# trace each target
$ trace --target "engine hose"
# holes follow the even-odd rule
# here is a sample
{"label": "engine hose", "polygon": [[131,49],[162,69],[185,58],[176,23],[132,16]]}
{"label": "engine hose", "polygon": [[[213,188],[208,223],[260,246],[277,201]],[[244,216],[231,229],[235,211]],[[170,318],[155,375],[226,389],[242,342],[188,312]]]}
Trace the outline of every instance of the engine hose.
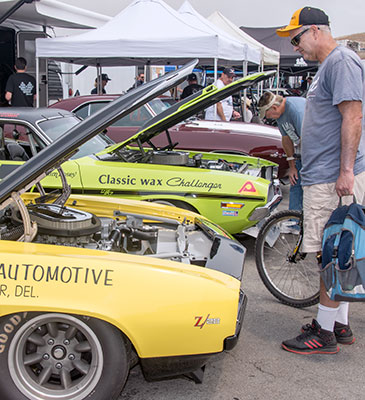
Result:
{"label": "engine hose", "polygon": [[112,245],[117,244],[119,243],[121,235],[121,232],[119,230],[115,229],[111,232],[109,239]]}
{"label": "engine hose", "polygon": [[144,232],[140,230],[131,228],[129,227],[121,227],[119,228],[120,232],[124,233],[124,234],[132,236],[134,238],[142,240],[149,240],[153,239],[157,237],[157,231],[151,232]]}

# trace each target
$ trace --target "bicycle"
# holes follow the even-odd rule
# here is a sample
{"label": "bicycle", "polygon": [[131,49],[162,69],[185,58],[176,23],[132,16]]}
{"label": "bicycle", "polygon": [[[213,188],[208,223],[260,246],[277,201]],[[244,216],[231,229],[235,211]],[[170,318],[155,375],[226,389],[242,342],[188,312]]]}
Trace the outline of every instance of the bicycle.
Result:
{"label": "bicycle", "polygon": [[301,251],[303,236],[303,217],[301,211],[285,210],[274,214],[264,223],[259,232],[255,245],[255,256],[258,272],[266,288],[279,300],[283,303],[298,308],[307,307],[318,303],[319,299],[319,271],[317,259],[315,253],[305,253]]}

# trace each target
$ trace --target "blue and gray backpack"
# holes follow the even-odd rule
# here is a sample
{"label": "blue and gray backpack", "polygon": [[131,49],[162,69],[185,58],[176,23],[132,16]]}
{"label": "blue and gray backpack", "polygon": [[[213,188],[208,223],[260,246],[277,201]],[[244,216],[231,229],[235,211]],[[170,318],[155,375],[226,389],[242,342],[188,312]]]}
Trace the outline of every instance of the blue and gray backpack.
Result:
{"label": "blue and gray backpack", "polygon": [[320,273],[328,294],[331,300],[340,301],[365,301],[365,207],[355,203],[348,206],[339,206],[332,214],[325,227],[322,242],[322,265]]}

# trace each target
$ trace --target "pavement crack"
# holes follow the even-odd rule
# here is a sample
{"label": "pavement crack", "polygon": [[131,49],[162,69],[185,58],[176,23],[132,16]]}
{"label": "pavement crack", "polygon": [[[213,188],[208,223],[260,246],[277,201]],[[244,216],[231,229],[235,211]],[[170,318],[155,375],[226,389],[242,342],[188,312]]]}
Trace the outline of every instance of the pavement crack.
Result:
{"label": "pavement crack", "polygon": [[259,364],[259,362],[253,362],[252,365],[259,371],[264,374],[267,374],[273,377],[274,377],[276,376],[272,373],[268,371],[265,371]]}

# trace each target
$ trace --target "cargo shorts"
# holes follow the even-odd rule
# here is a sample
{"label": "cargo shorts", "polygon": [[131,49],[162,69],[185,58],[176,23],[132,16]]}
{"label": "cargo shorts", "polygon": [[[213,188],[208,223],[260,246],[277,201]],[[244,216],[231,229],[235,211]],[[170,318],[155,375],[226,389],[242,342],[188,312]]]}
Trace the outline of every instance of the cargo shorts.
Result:
{"label": "cargo shorts", "polygon": [[[336,182],[331,183],[326,183],[307,186],[303,186],[303,210],[304,222],[303,227],[304,233],[302,251],[308,253],[321,251],[322,245],[322,239],[324,228],[331,214],[337,207],[339,203],[339,198],[335,190]],[[365,171],[355,176],[354,187],[354,193],[358,204],[364,204],[365,200]],[[352,204],[353,196],[344,196],[341,204]]]}

